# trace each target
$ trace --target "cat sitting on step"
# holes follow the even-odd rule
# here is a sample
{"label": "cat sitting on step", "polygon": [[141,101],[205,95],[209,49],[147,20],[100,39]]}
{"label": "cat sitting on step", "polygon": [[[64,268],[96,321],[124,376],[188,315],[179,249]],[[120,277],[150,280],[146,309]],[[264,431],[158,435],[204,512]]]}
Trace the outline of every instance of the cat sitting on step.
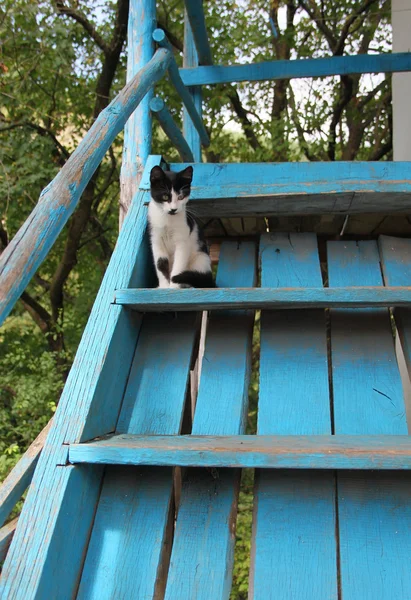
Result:
{"label": "cat sitting on step", "polygon": [[152,251],[160,288],[208,288],[215,287],[212,274],[210,258],[206,244],[202,236],[198,225],[187,207],[194,168],[190,166],[179,172],[163,171],[158,165],[151,170],[150,177],[151,200],[149,204],[148,213],[149,227]]}

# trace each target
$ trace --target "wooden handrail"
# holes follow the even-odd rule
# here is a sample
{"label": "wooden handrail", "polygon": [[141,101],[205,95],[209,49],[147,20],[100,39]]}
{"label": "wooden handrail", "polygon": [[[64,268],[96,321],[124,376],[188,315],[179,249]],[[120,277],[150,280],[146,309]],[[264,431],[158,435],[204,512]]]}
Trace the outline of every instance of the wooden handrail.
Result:
{"label": "wooden handrail", "polygon": [[0,260],[0,325],[8,315],[39,266],[45,258],[65,224],[73,212],[84,189],[116,136],[124,127],[125,123],[149,90],[165,74],[173,55],[166,49],[159,49],[154,56],[122,90],[104,111],[98,117],[75,151],[55,178],[42,192],[38,203],[24,224],[2,254]]}
{"label": "wooden handrail", "polygon": [[0,486],[0,527],[4,524],[16,504],[20,499],[22,495],[31,482],[39,457],[52,423],[52,418],[44,429],[40,433]]}

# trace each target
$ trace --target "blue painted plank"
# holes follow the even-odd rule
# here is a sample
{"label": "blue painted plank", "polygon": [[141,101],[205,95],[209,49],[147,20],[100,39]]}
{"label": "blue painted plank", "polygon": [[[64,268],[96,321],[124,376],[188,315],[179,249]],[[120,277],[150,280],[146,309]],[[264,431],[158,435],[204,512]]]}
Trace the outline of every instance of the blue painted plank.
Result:
{"label": "blue painted plank", "polygon": [[[323,435],[317,436],[298,435],[294,436],[282,435],[186,435],[182,436],[130,435],[123,434],[84,444],[70,445],[69,462],[74,463],[150,465],[163,466],[268,468],[285,469],[372,469],[411,470],[411,436],[386,435],[372,436]],[[206,413],[218,413],[217,407],[229,405],[231,398],[219,398],[219,389],[209,399]],[[211,422],[212,416],[207,415],[207,421]],[[240,409],[240,423],[243,416]],[[239,387],[242,382],[236,382]]]}
{"label": "blue painted plank", "polygon": [[[53,423],[38,463],[3,570],[0,582],[0,596],[5,599],[29,600],[41,597],[50,598],[57,597],[63,588],[70,598],[77,588],[100,490],[102,472],[99,468],[67,467],[68,444],[83,441],[114,430],[117,420],[140,328],[141,318],[135,318],[122,308],[112,305],[113,289],[137,284],[136,261],[144,236],[146,225],[145,192],[141,192],[135,198],[124,224],[95,302],[55,415]],[[154,158],[146,164],[149,171],[159,160]],[[41,595],[46,588],[47,594]]]}
{"label": "blue painted plank", "polygon": [[171,80],[176,90],[189,114],[194,125],[198,132],[201,142],[204,146],[208,146],[210,143],[209,137],[204,125],[201,117],[197,110],[189,91],[183,83],[181,79],[177,65],[174,58],[171,45],[162,29],[156,29],[153,33],[153,39],[162,47],[167,50],[172,54],[172,58],[168,67],[168,72]]}
{"label": "blue painted plank", "polygon": [[[186,108],[183,106],[183,134],[189,145],[194,155],[196,163],[202,162],[201,143],[199,135]],[[186,9],[184,15],[184,42],[183,67],[194,67],[198,66],[198,57],[191,28]],[[202,94],[201,87],[189,88],[188,89],[198,113],[202,118]]]}
{"label": "blue painted plank", "polygon": [[165,105],[164,101],[159,97],[155,97],[150,102],[150,109],[155,115],[163,130],[179,153],[182,160],[189,162],[195,162],[194,157],[188,144],[184,137],[180,131],[171,114]]}
{"label": "blue painted plank", "polygon": [[[189,471],[183,484],[166,591],[165,600],[184,599],[208,600],[212,598],[228,599],[230,595],[234,552],[234,537],[240,470],[221,472],[217,480],[208,472]],[[194,435],[234,435],[245,432],[251,362],[252,336],[254,311],[245,311],[235,314],[227,312],[212,313],[209,318],[199,391],[194,417],[192,431]],[[256,245],[252,242],[224,242],[221,247],[217,277],[217,285],[234,286],[240,285],[253,286],[256,280]]]}
{"label": "blue painted plank", "polygon": [[[256,479],[252,553],[252,566],[250,576],[250,597],[259,600],[299,598],[337,598],[334,479],[331,473],[314,472],[307,474],[288,471],[283,473],[256,471]],[[259,397],[258,434],[305,435],[327,434],[331,432],[325,323],[323,310],[294,312],[263,312],[261,317],[260,384]],[[320,286],[322,282],[316,239],[313,234],[269,234],[261,237],[260,256],[262,272],[262,286]]]}
{"label": "blue painted plank", "polygon": [[[196,164],[191,191],[190,204],[199,216],[239,217],[248,215],[257,216],[303,214],[357,214],[375,212],[384,212],[389,204],[391,212],[403,213],[411,210],[411,193],[410,162],[387,162],[365,163],[355,162],[339,162],[338,174],[331,163],[268,163],[248,164],[228,163],[216,164],[208,163]],[[170,164],[171,170],[179,170],[188,164]],[[145,181],[143,189],[149,189],[149,181]]]}
{"label": "blue painted plank", "polygon": [[[345,311],[340,309],[331,311],[332,338],[331,342],[334,395],[334,409],[335,433],[344,434],[392,434],[407,433],[407,428],[404,409],[402,385],[397,364],[389,314],[386,309]],[[358,242],[329,242],[327,247],[328,253],[328,274],[330,287],[338,287],[344,285],[382,285],[382,278],[376,241]]]}
{"label": "blue painted plank", "polygon": [[4,561],[7,554],[8,549],[11,543],[11,541],[14,535],[18,520],[17,517],[10,522],[6,525],[0,528],[0,566]]}
{"label": "blue painted plank", "polygon": [[[411,240],[386,236],[379,237],[379,245],[381,257],[381,262],[385,284],[395,286],[402,285],[403,282],[407,282],[407,286],[411,281]],[[411,309],[395,309],[395,321],[406,363],[409,374],[411,371]]]}
{"label": "blue painted plank", "polygon": [[[411,576],[408,557],[411,551],[411,479],[409,474],[360,474],[344,473],[337,476],[339,525],[341,594],[345,600],[393,599],[405,600],[411,597]],[[406,434],[407,430],[400,378],[395,356],[392,332],[387,310],[371,310],[365,311],[331,311],[331,339],[335,432],[349,434]],[[382,284],[380,266],[376,241],[328,243],[328,272],[330,285]]]}
{"label": "blue painted plank", "polygon": [[202,0],[185,0],[185,5],[186,11],[193,35],[199,59],[199,63],[202,65],[212,65],[212,56],[207,33]]}
{"label": "blue painted plank", "polygon": [[[157,581],[162,559],[173,488],[172,469],[152,470],[131,468],[119,469],[112,467],[106,473],[77,597],[89,600],[155,598]],[[176,317],[172,315],[148,315],[144,318],[117,427],[117,432],[145,434],[178,434],[180,430],[192,355],[197,329],[197,317],[192,312]]]}
{"label": "blue painted plank", "polygon": [[[153,88],[150,88],[140,104],[131,115],[125,126],[122,162],[120,177],[120,228],[133,198],[138,188],[145,164],[151,151],[152,133],[152,119],[149,108],[150,101],[153,96]],[[154,53],[154,45],[152,34],[156,26],[156,0],[130,0],[129,7],[127,38],[127,83],[151,60]]]}
{"label": "blue painted plank", "polygon": [[51,419],[47,425],[37,437],[25,453],[0,486],[0,527],[4,524],[16,504],[21,498],[24,492],[30,484],[41,452],[52,423]]}
{"label": "blue painted plank", "polygon": [[411,70],[411,53],[396,53],[371,55],[371,54],[313,59],[267,61],[253,64],[248,64],[203,66],[195,68],[186,68],[180,69],[180,75],[185,85],[190,86],[210,85],[225,83],[247,81],[264,81],[276,79],[285,79],[311,77],[321,77],[339,75],[369,73],[399,72]]}
{"label": "blue painted plank", "polygon": [[171,60],[171,54],[162,48],[145,67],[130,81],[104,111],[102,111],[82,141],[53,181],[41,193],[39,202],[0,257],[0,325],[9,313],[41,263],[45,258],[65,224],[74,210],[83,191],[116,136],[124,127],[127,120],[149,90],[164,74]]}
{"label": "blue painted plank", "polygon": [[114,299],[116,304],[129,306],[135,310],[147,312],[168,311],[182,311],[228,309],[246,309],[250,308],[271,309],[332,308],[354,308],[377,307],[410,306],[411,302],[411,287],[398,287],[384,288],[375,286],[354,288],[350,287],[344,287],[336,289],[328,288],[254,288],[182,289],[184,290],[133,289],[115,290]]}

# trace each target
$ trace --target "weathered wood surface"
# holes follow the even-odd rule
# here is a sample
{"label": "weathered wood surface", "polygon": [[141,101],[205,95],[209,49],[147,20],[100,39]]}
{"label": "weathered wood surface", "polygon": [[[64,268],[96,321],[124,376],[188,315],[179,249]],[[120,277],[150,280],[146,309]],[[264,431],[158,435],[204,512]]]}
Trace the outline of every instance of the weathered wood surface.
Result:
{"label": "weathered wood surface", "polygon": [[[111,305],[113,289],[137,285],[142,273],[136,271],[136,263],[143,243],[146,224],[145,191],[136,195],[127,216],[95,302],[55,415],[53,424],[39,460],[0,579],[0,596],[5,600],[33,600],[37,598],[57,598],[63,588],[67,597],[71,598],[77,589],[101,487],[102,469],[96,466],[66,467],[69,444],[93,438],[115,429],[141,324],[141,318],[129,314],[123,308]],[[146,168],[150,169],[159,162],[158,158],[148,161]]]}
{"label": "weathered wood surface", "polygon": [[[381,435],[318,435],[308,436],[298,435],[230,435],[141,436],[124,434],[112,436],[102,440],[83,444],[71,445],[69,452],[69,461],[74,464],[81,463],[149,465],[168,466],[214,467],[323,469],[400,469],[411,470],[411,436]],[[213,398],[209,398],[209,404],[213,406],[222,404]],[[227,397],[220,400],[228,403]]]}
{"label": "weathered wood surface", "polygon": [[[407,306],[411,306],[411,287],[385,287],[371,286],[369,287],[313,288],[237,288],[198,289],[190,288],[180,290],[168,289],[131,289],[117,290],[114,294],[114,303],[127,306],[136,310],[144,312],[169,311],[180,311],[230,309],[242,310],[251,308],[266,309],[298,309],[307,308],[311,309],[322,308],[353,308]],[[281,244],[278,248],[273,248],[273,254],[281,254]]]}
{"label": "weathered wood surface", "polygon": [[[120,177],[120,212],[119,217],[120,229],[134,196],[138,189],[146,161],[151,151],[152,131],[152,120],[149,108],[150,101],[153,96],[153,89],[150,89],[142,100],[140,104],[131,115],[125,126],[122,161]],[[130,0],[127,37],[127,83],[151,60],[154,53],[154,45],[152,34],[156,26],[156,0]]]}
{"label": "weathered wood surface", "polygon": [[150,102],[150,110],[154,113],[164,132],[177,150],[178,151],[183,162],[194,162],[194,157],[188,144],[178,127],[169,111],[165,105],[164,101],[159,97],[155,97]]}
{"label": "weathered wood surface", "polygon": [[[341,596],[346,600],[396,599],[407,600],[411,597],[411,571],[409,567],[409,557],[411,553],[411,477],[409,473],[347,473],[337,473],[337,498],[339,530]],[[376,309],[365,311],[331,311],[331,351],[334,410],[334,425],[336,434],[355,434],[364,435],[387,434],[402,435],[407,433],[401,382],[396,361],[392,331],[387,310]],[[381,284],[380,258],[374,241],[355,244],[344,242],[329,244],[328,273],[330,285]]]}
{"label": "weathered wood surface", "polygon": [[0,528],[0,565],[4,561],[15,532],[17,526],[18,518],[16,518]]}
{"label": "weathered wood surface", "polygon": [[0,527],[5,523],[15,505],[20,499],[22,495],[31,482],[39,457],[52,423],[51,419],[47,425],[37,437],[12,470],[0,486]]}
{"label": "weathered wood surface", "polygon": [[[411,71],[411,52],[400,53],[380,54],[375,55],[367,54],[349,56],[312,59],[266,61],[258,63],[248,64],[202,66],[198,68],[186,68],[180,69],[180,75],[185,85],[190,86],[210,85],[225,83],[247,81],[264,81],[276,79],[285,79],[309,77],[321,77],[337,75]],[[203,65],[208,64],[200,60]]]}
{"label": "weathered wood surface", "polygon": [[345,214],[336,215],[332,214],[273,216],[267,218],[259,217],[209,218],[203,216],[202,221],[205,226],[204,232],[209,239],[231,236],[236,237],[242,237],[259,234],[266,233],[268,226],[270,232],[290,232],[303,233],[308,232],[331,236],[340,236],[344,226],[344,240],[349,236],[361,236],[361,239],[365,239],[369,236],[386,235],[394,236],[403,235],[411,236],[411,220],[404,214],[387,214],[390,208],[388,204],[383,212],[359,214],[350,214],[347,220]]}
{"label": "weathered wood surface", "polygon": [[[185,7],[193,35],[200,65],[212,65],[213,61],[206,28],[203,6],[203,0],[185,0]],[[410,70],[411,68],[411,60],[410,62]]]}
{"label": "weathered wood surface", "polygon": [[[106,472],[83,571],[77,598],[91,600],[156,598],[157,578],[164,557],[163,552],[173,491],[172,469],[155,470],[112,467]],[[180,315],[176,318],[172,315],[150,315],[145,317],[141,329],[116,430],[118,432],[141,434],[178,434],[181,426],[186,391],[197,328],[197,316],[192,313]]]}
{"label": "weathered wood surface", "polygon": [[[339,162],[337,171],[331,163],[307,163],[249,163],[245,164],[227,163],[216,164],[208,163],[195,165],[190,201],[199,217],[217,217],[272,216],[297,214],[302,215],[317,215],[327,213],[339,215],[381,212],[399,213],[408,213],[411,207],[411,189],[410,162]],[[187,165],[171,164],[170,168],[178,170]]]}
{"label": "weathered wood surface", "polygon": [[201,117],[197,110],[191,95],[188,89],[183,83],[179,74],[179,70],[174,58],[171,45],[162,29],[156,29],[153,33],[153,40],[162,47],[170,52],[172,57],[168,67],[168,72],[171,80],[176,90],[189,114],[194,125],[198,132],[201,142],[204,146],[208,146],[210,143],[209,137]]}
{"label": "weathered wood surface", "polygon": [[123,89],[104,111],[102,111],[82,141],[53,181],[43,190],[38,203],[26,221],[0,256],[0,324],[7,316],[41,263],[44,259],[76,206],[81,194],[115,137],[124,127],[127,120],[149,90],[164,74],[172,57],[169,51],[160,48],[151,60]]}
{"label": "weathered wood surface", "polygon": [[[256,600],[273,600],[337,598],[334,478],[332,473],[314,471],[307,473],[292,471],[278,472],[256,471],[255,506],[251,555],[250,596]],[[326,336],[324,311],[296,312],[263,311],[261,317],[260,379],[258,421],[258,433],[264,435],[319,435],[331,433]],[[322,282],[316,238],[313,234],[268,234],[261,237],[260,250],[262,286],[321,286]]]}
{"label": "weathered wood surface", "polygon": [[[240,474],[239,470],[221,471],[217,480],[207,471],[189,470],[183,484],[166,591],[165,600],[191,600],[228,599],[230,595],[235,541],[235,525]],[[248,387],[251,369],[252,332],[254,317],[253,312],[232,313],[226,312],[209,315],[200,384],[192,429],[194,435],[234,435],[245,432],[248,398]],[[222,244],[216,284],[228,286],[254,285],[256,280],[256,244],[252,242],[226,242]]]}
{"label": "weathered wood surface", "polygon": [[[197,131],[185,106],[183,106],[183,134],[189,145],[194,155],[196,164],[202,162],[201,141]],[[184,12],[184,42],[183,67],[194,67],[198,66],[198,55],[196,49],[192,31],[186,9]],[[198,86],[193,88],[189,87],[188,90],[193,100],[196,109],[200,117],[202,117],[202,88]]]}

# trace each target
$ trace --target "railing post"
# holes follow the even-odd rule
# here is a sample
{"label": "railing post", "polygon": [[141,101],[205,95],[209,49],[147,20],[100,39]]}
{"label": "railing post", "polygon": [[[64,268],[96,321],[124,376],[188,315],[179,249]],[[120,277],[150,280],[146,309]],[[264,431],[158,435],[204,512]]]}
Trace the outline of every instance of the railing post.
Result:
{"label": "railing post", "polygon": [[[183,109],[183,135],[187,142],[194,156],[195,162],[202,162],[201,151],[201,145],[199,135],[185,107]],[[186,11],[185,10],[184,31],[184,44],[183,67],[194,67],[198,66],[198,57],[191,28]],[[200,116],[202,115],[202,95],[200,86],[195,88],[188,88],[191,94],[196,108]]]}
{"label": "railing post", "polygon": [[[145,163],[151,151],[152,129],[152,119],[149,107],[149,103],[153,96],[153,89],[147,94],[139,106],[131,116],[125,127],[123,154],[120,182],[120,209],[119,222],[120,228],[134,195],[137,191]],[[156,26],[156,0],[130,0],[130,8],[128,26],[128,34],[127,83],[151,59],[154,53],[154,45],[152,34]]]}

